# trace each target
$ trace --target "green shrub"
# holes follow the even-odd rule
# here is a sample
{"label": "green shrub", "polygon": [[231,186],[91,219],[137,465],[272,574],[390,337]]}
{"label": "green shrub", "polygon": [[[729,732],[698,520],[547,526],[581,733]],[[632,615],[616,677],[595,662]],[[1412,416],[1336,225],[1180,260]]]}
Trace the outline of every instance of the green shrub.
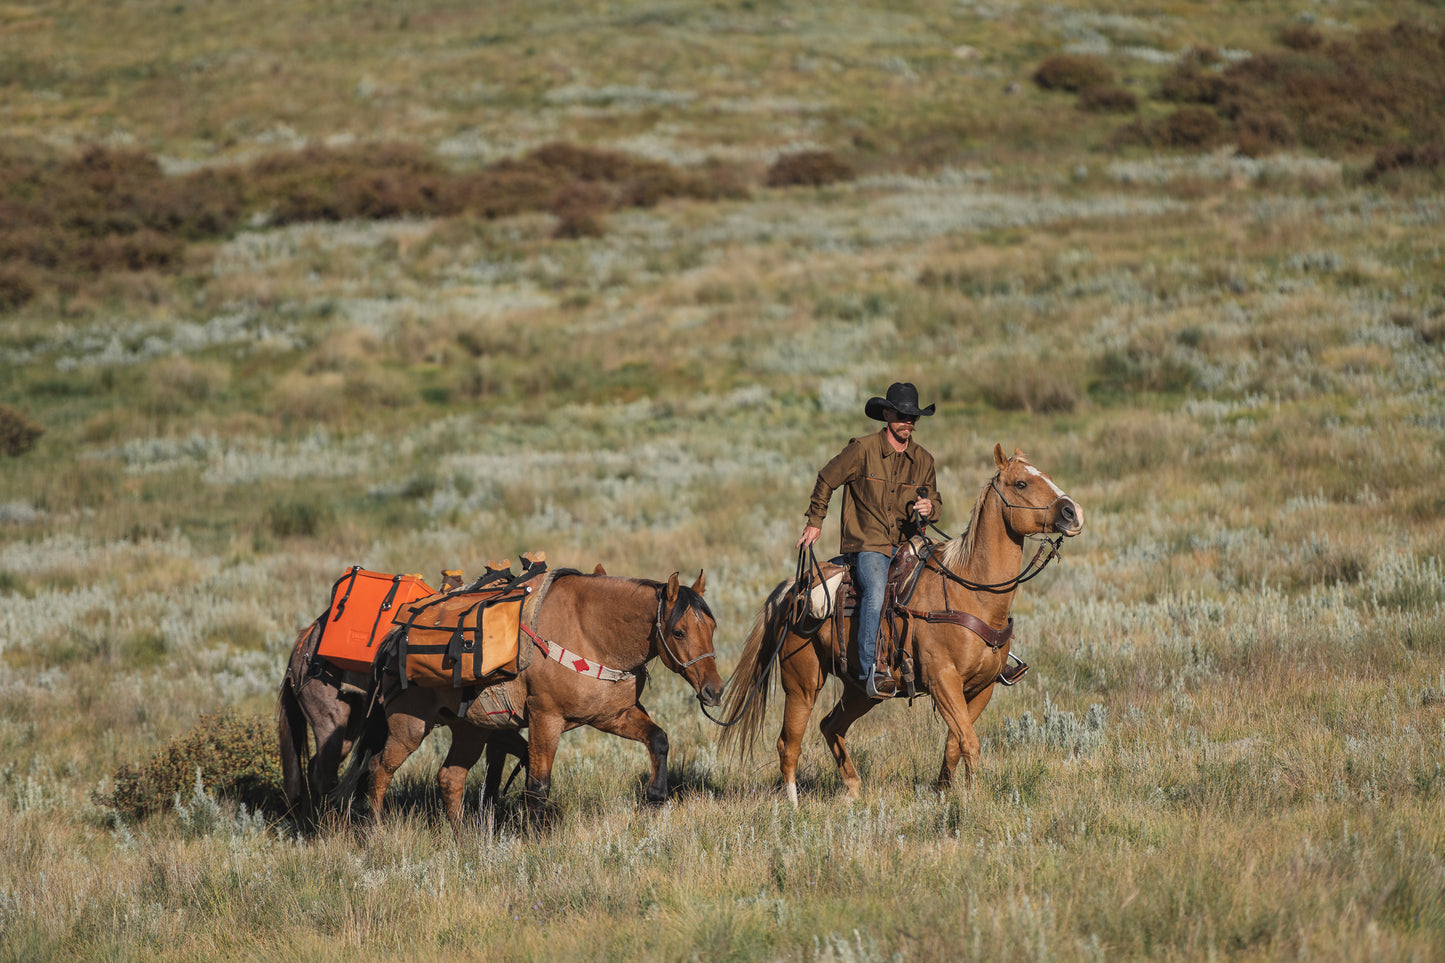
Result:
{"label": "green shrub", "polygon": [[261,810],[278,811],[282,808],[281,778],[273,728],[266,717],[242,715],[230,709],[202,716],[196,728],[174,740],[141,766],[123,765],[114,773],[112,791],[94,796],[97,803],[133,818],[141,818],[171,808],[178,794],[188,799],[197,781],[197,770],[204,785],[219,795]]}
{"label": "green shrub", "polygon": [[267,529],[276,537],[288,537],[292,536],[315,537],[331,519],[331,513],[325,505],[307,500],[288,500],[271,505],[266,511],[265,518]]}
{"label": "green shrub", "polygon": [[772,187],[801,186],[822,186],[836,182],[853,180],[856,175],[852,166],[837,157],[830,151],[806,151],[782,155],[776,159],[767,172],[766,183]]}
{"label": "green shrub", "polygon": [[1047,58],[1036,70],[1032,78],[1038,86],[1046,90],[1060,90],[1077,93],[1087,88],[1111,85],[1115,79],[1114,71],[1103,59],[1091,55],[1061,54]]}
{"label": "green shrub", "polygon": [[11,457],[17,457],[31,450],[38,438],[45,433],[45,428],[28,417],[25,413],[6,405],[0,405],[0,454]]}

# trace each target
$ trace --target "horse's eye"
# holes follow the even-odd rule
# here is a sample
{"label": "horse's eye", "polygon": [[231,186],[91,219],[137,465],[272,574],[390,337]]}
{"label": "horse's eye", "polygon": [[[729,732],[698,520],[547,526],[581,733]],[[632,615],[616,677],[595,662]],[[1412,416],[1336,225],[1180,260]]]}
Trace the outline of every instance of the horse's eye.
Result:
{"label": "horse's eye", "polygon": [[1020,490],[1026,489],[1027,485],[1027,480],[1020,480],[1015,483],[1015,487]]}
{"label": "horse's eye", "polygon": [[673,633],[673,637],[680,640],[686,638],[686,633],[682,628],[674,629]]}

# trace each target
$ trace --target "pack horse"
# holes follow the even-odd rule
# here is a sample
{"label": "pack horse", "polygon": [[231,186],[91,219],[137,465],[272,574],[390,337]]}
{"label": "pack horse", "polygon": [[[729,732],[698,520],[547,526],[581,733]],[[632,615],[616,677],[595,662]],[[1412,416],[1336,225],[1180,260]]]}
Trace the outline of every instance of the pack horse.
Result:
{"label": "pack horse", "polygon": [[528,758],[525,796],[528,813],[536,815],[548,801],[555,755],[562,732],[584,725],[642,743],[648,750],[651,769],[645,795],[650,802],[666,799],[668,738],[640,702],[649,663],[655,658],[687,681],[704,705],[719,706],[724,689],[712,648],[716,622],[703,597],[705,578],[701,573],[691,587],[680,584],[677,572],[664,582],[558,570],[546,574],[521,611],[522,653],[514,676],[482,687],[406,684],[406,666],[395,659],[383,663],[381,699],[386,725],[376,738],[363,734],[353,766],[365,765],[373,820],[380,820],[384,795],[398,767],[414,752],[434,725],[466,725],[467,738],[456,738],[438,776],[449,815],[459,809],[467,770],[478,758],[487,734],[528,729]]}

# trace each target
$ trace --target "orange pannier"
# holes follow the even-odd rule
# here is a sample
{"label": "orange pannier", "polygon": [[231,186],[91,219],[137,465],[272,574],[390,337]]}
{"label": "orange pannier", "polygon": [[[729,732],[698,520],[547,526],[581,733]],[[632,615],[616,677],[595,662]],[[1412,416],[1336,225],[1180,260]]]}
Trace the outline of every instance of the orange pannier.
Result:
{"label": "orange pannier", "polygon": [[353,566],[333,586],[329,607],[316,653],[344,670],[371,671],[381,650],[380,641],[391,630],[393,611],[414,600],[436,594],[417,574],[395,575],[369,571]]}

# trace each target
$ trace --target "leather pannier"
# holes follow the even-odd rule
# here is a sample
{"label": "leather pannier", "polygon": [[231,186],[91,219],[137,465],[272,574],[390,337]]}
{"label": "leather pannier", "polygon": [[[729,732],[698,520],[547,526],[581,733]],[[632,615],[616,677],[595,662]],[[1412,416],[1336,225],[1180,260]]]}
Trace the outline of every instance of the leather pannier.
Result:
{"label": "leather pannier", "polygon": [[434,591],[417,575],[395,575],[369,571],[353,565],[333,586],[329,607],[324,619],[317,654],[343,669],[370,672],[382,648],[380,642],[390,629],[395,610],[416,599],[433,595]]}
{"label": "leather pannier", "polygon": [[394,618],[396,629],[394,644],[403,682],[428,687],[459,687],[498,681],[517,675],[522,608],[531,588],[520,587],[511,591],[452,592],[417,600],[402,608]]}

